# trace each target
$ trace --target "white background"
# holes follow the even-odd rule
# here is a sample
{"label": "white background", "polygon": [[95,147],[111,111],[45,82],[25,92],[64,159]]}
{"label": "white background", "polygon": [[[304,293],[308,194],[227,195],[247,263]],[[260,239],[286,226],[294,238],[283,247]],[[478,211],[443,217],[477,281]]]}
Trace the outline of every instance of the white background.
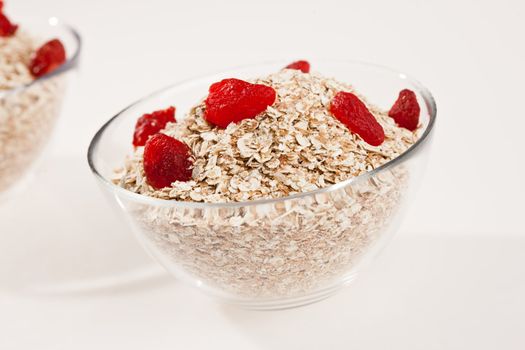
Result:
{"label": "white background", "polygon": [[[468,349],[525,349],[525,228],[523,221],[525,187],[523,134],[525,119],[523,109],[525,72],[524,3],[518,0],[482,1],[233,1],[7,0],[7,10],[13,19],[23,19],[24,14],[61,17],[78,28],[84,39],[82,66],[66,106],[51,149],[27,192],[0,207],[0,349],[174,349],[282,349],[354,348],[359,349]],[[433,149],[425,180],[397,238],[366,274],[352,286],[329,300],[302,309],[270,313],[256,313],[220,306],[166,276],[139,250],[126,228],[101,197],[84,161],[87,145],[99,126],[122,108],[151,91],[186,78],[243,64],[284,58],[295,59],[312,57],[348,58],[389,65],[416,77],[434,93],[438,107],[438,121]],[[74,285],[76,293],[57,293],[55,287]],[[99,288],[87,292],[82,288],[95,280]],[[137,271],[146,277],[132,282]]]}

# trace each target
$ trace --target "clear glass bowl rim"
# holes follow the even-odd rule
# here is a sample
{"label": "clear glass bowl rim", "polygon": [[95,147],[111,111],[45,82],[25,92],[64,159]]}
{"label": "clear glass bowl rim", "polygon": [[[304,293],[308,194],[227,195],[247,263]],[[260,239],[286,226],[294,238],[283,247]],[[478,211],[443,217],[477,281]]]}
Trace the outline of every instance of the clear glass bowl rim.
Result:
{"label": "clear glass bowl rim", "polygon": [[345,187],[357,181],[364,181],[372,177],[376,174],[394,167],[415,154],[429,138],[434,127],[437,114],[437,108],[434,98],[428,89],[411,76],[386,66],[355,60],[322,59],[315,61],[326,63],[333,62],[364,66],[379,69],[397,75],[410,82],[417,90],[424,100],[429,111],[429,122],[423,134],[412,146],[399,156],[375,169],[355,177],[318,190],[300,193],[285,197],[237,202],[223,202],[215,203],[180,201],[155,198],[135,193],[114,184],[103,176],[98,170],[94,162],[94,158],[97,146],[105,131],[110,125],[118,119],[128,110],[146,100],[153,98],[167,91],[207,77],[236,70],[245,69],[280,63],[284,64],[288,61],[270,61],[233,67],[222,71],[198,76],[180,81],[156,91],[134,102],[119,112],[105,123],[96,133],[90,143],[87,154],[89,167],[97,179],[110,190],[115,191],[131,200],[155,206],[199,209],[222,208],[238,208],[258,205],[273,204],[332,192]]}
{"label": "clear glass bowl rim", "polygon": [[68,55],[66,62],[56,69],[49,73],[35,79],[28,83],[20,85],[10,89],[0,91],[0,98],[3,98],[13,94],[19,93],[46,80],[50,79],[68,72],[77,67],[82,49],[82,38],[78,31],[68,24],[56,17],[50,17],[46,19],[49,26],[60,28],[71,35],[76,44],[76,50]]}

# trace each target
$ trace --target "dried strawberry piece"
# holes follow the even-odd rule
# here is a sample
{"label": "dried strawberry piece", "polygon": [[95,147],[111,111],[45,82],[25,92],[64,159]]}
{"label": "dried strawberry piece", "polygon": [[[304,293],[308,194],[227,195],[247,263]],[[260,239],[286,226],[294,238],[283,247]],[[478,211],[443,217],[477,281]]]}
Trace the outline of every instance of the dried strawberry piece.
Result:
{"label": "dried strawberry piece", "polygon": [[335,117],[349,128],[351,132],[358,134],[364,141],[373,146],[378,146],[382,144],[385,138],[384,130],[362,101],[358,97],[351,93],[347,92],[338,92],[331,102],[330,109],[331,112]]}
{"label": "dried strawberry piece", "polygon": [[398,98],[390,110],[388,115],[394,119],[399,126],[407,129],[412,131],[416,129],[419,123],[420,107],[418,103],[417,98],[414,92],[407,89],[403,89],[399,94]]}
{"label": "dried strawberry piece", "polygon": [[231,122],[235,123],[248,118],[253,118],[265,110],[266,108],[274,103],[276,98],[276,91],[271,87],[260,84],[253,84],[242,80],[231,78],[233,79],[225,79],[219,82],[212,84],[209,89],[209,94],[205,101],[206,108],[204,117],[208,122],[225,129]]}
{"label": "dried strawberry piece", "polygon": [[290,64],[285,67],[287,69],[293,69],[302,71],[304,73],[309,73],[310,69],[310,65],[308,61],[304,60],[298,60],[300,61],[296,61]]}
{"label": "dried strawberry piece", "polygon": [[17,29],[18,29],[18,25],[12,23],[9,19],[3,12],[3,3],[4,2],[0,1],[0,37],[8,37],[14,35]]}
{"label": "dried strawberry piece", "polygon": [[144,114],[137,120],[133,137],[133,145],[136,147],[145,145],[147,141],[150,136],[156,134],[166,127],[167,122],[176,122],[175,115],[175,107],[169,107],[169,108],[162,110],[155,111],[149,114]]}
{"label": "dried strawberry piece", "polygon": [[0,13],[0,37],[8,37],[14,35],[17,29],[18,29],[18,25],[11,23],[11,21],[2,13]]}
{"label": "dried strawberry piece", "polygon": [[147,182],[156,189],[159,189],[170,186],[174,181],[189,181],[192,177],[192,171],[193,159],[189,148],[185,143],[164,134],[159,133],[154,135],[148,139],[144,148],[143,163]]}
{"label": "dried strawberry piece", "polygon": [[65,48],[59,39],[54,39],[49,41],[39,48],[36,52],[30,64],[30,70],[34,77],[40,77],[56,69],[66,61],[66,55]]}

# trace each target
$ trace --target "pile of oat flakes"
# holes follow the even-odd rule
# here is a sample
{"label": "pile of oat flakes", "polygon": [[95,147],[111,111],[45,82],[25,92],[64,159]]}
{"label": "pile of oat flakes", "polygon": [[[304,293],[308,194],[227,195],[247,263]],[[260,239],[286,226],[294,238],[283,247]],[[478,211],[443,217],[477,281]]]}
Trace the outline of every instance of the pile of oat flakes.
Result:
{"label": "pile of oat flakes", "polygon": [[35,40],[20,29],[13,37],[0,37],[0,91],[5,90],[9,90],[25,84],[29,83],[34,79],[28,67],[31,60],[31,56],[36,48]]}
{"label": "pile of oat flakes", "polygon": [[195,158],[192,182],[174,182],[171,187],[155,190],[146,182],[142,162],[143,148],[138,148],[133,156],[127,162],[125,168],[116,174],[115,182],[128,190],[157,198],[202,202],[219,202],[246,201],[267,198],[277,198],[318,189],[355,177],[394,159],[410,147],[417,139],[417,134],[406,129],[398,127],[386,112],[367,103],[369,109],[383,127],[386,137],[385,142],[378,147],[370,146],[330,114],[329,105],[334,95],[339,91],[355,92],[351,86],[317,74],[304,74],[297,70],[285,69],[254,82],[272,86],[278,94],[275,103],[255,119],[246,119],[239,123],[231,123],[225,130],[209,124],[203,117],[204,103],[197,105],[181,123],[169,123],[162,132],[184,142],[190,147]]}

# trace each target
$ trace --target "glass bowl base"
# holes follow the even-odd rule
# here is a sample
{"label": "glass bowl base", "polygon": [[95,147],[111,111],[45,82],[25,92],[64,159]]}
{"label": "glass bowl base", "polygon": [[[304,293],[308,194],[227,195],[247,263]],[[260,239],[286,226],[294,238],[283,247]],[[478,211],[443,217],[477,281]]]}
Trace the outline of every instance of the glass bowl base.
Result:
{"label": "glass bowl base", "polygon": [[257,300],[236,300],[224,298],[220,298],[223,303],[249,310],[260,311],[284,310],[289,309],[296,308],[316,303],[336,294],[338,292],[344,287],[348,285],[356,279],[358,273],[353,273],[330,287],[315,291],[309,294],[297,297],[292,297],[275,299]]}

